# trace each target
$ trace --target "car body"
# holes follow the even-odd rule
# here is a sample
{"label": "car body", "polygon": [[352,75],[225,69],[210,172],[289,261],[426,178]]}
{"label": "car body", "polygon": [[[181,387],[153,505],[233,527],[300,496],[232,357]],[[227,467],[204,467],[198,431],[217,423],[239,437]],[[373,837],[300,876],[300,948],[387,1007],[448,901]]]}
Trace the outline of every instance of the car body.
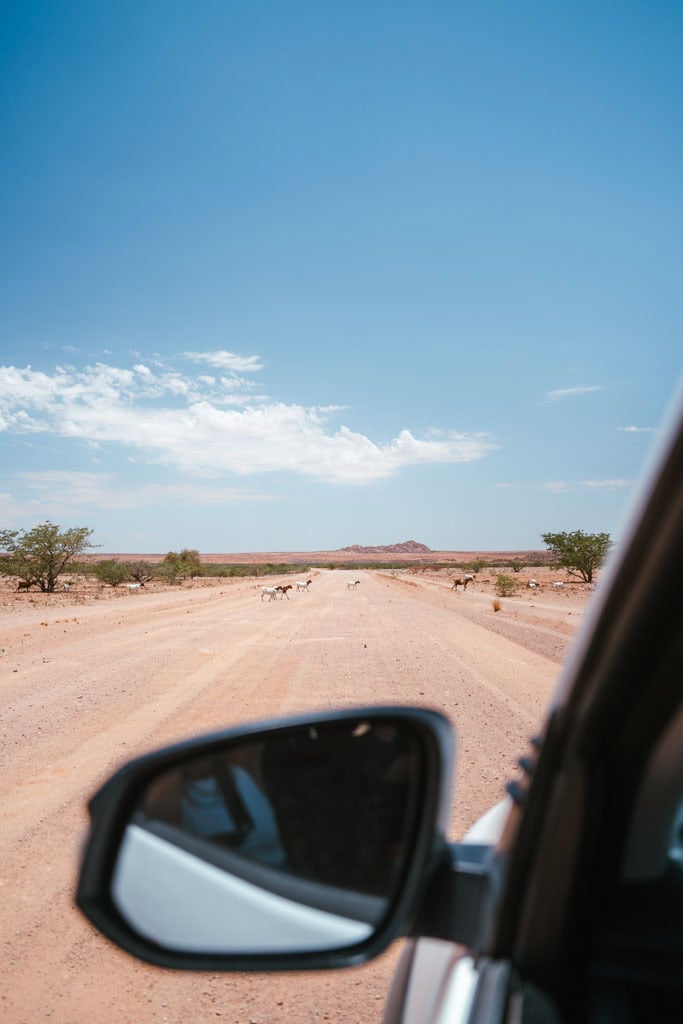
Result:
{"label": "car body", "polygon": [[[81,870],[77,904],[97,927],[132,954],[166,967],[220,970],[322,969],[360,963],[379,953],[399,935],[406,940],[385,1009],[385,1024],[510,1024],[514,1022],[608,1022],[669,1024],[683,1019],[683,523],[683,416],[678,402],[668,432],[645,483],[622,542],[565,665],[542,731],[519,756],[519,775],[508,784],[508,798],[484,816],[460,843],[448,843],[444,832],[452,772],[453,738],[449,723],[433,711],[410,708],[363,708],[243,727],[152,754],[125,767],[97,794],[91,805],[92,826]],[[181,774],[214,755],[232,774],[226,788],[235,790],[235,766],[255,765],[254,776],[270,795],[275,778],[293,783],[272,800],[281,826],[297,823],[282,863],[243,853],[231,824],[229,850],[173,818],[142,814],[161,779],[178,796]],[[319,867],[353,827],[369,848],[368,879],[382,863],[372,884],[349,871],[355,843],[328,872]],[[407,810],[387,821],[375,838],[372,822],[354,817],[378,779],[375,808],[387,793]],[[136,916],[154,901],[150,893],[169,858],[173,863],[170,887],[156,902],[174,907],[172,924],[158,917],[152,927]],[[192,906],[213,892],[228,901],[217,916],[218,932],[192,931]],[[256,939],[245,940],[245,924],[228,937],[219,924],[230,917],[236,890],[246,902],[245,919],[263,923]],[[216,877],[218,888],[182,901],[171,896],[200,878]],[[327,824],[306,825],[301,813],[307,802],[332,811]],[[324,846],[296,867],[295,847],[301,836]],[[323,780],[315,792],[296,774],[310,754],[308,778]],[[123,851],[133,843],[128,878],[121,882]],[[285,753],[275,771],[266,768],[273,750]],[[337,805],[353,772],[348,806]],[[349,827],[335,839],[335,815]],[[355,757],[363,741],[368,757]]]}

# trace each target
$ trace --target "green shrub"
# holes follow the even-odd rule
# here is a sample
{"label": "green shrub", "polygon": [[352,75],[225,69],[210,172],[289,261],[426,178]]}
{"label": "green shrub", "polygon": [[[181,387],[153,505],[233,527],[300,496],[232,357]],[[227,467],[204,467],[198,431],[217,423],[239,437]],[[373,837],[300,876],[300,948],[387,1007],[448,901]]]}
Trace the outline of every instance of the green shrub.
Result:
{"label": "green shrub", "polygon": [[169,551],[158,568],[157,573],[161,567],[164,567],[161,573],[162,578],[166,577],[170,582],[175,583],[184,579],[203,575],[203,566],[200,559],[199,552],[195,549],[184,549],[179,553]]}
{"label": "green shrub", "polygon": [[151,581],[154,576],[154,563],[148,562],[143,560],[134,561],[125,564],[127,565],[131,579],[136,582],[145,583]]}
{"label": "green shrub", "polygon": [[514,595],[521,585],[518,582],[508,575],[504,574],[497,574],[495,577],[495,592],[500,596],[510,596]]}
{"label": "green shrub", "polygon": [[482,569],[488,567],[489,563],[483,559],[475,559],[462,564],[462,568],[464,571],[477,573]]}
{"label": "green shrub", "polygon": [[94,576],[101,582],[109,585],[115,587],[119,585],[130,578],[130,573],[128,565],[113,559],[98,561],[94,568]]}

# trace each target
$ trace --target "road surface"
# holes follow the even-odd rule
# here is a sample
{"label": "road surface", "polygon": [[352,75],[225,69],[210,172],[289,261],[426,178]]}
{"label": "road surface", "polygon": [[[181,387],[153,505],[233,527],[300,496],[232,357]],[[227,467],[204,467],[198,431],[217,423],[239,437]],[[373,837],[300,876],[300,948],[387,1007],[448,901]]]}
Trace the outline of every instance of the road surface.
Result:
{"label": "road surface", "polygon": [[[448,587],[369,571],[316,573],[308,593],[290,592],[289,600],[262,601],[253,580],[228,581],[210,588],[132,594],[90,605],[24,607],[3,617],[0,657],[4,681],[0,716],[2,772],[0,854],[3,956],[0,1019],[7,1024],[84,1024],[244,1022],[291,1024],[379,1022],[398,949],[397,945],[371,965],[347,971],[280,975],[185,974],[166,972],[137,962],[102,939],[72,907],[78,846],[86,825],[85,802],[100,783],[124,760],[161,745],[239,722],[321,708],[391,703],[424,704],[444,711],[457,726],[458,768],[452,808],[451,837],[456,838],[499,797],[529,736],[540,727],[567,640],[567,629],[514,612],[497,614],[478,595],[451,592]],[[361,580],[356,590],[347,590],[347,579]]]}

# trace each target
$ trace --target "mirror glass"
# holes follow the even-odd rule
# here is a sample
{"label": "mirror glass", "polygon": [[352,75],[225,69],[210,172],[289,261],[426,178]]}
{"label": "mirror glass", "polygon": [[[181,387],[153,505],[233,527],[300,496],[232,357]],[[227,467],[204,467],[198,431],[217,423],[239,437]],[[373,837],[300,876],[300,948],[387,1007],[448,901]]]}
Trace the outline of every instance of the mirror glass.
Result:
{"label": "mirror glass", "polygon": [[346,948],[370,938],[388,912],[411,855],[423,792],[423,752],[421,739],[410,723],[390,719],[368,718],[279,730],[193,753],[149,781],[125,829],[112,880],[112,898],[120,914],[135,931],[167,950],[203,953],[296,953]]}

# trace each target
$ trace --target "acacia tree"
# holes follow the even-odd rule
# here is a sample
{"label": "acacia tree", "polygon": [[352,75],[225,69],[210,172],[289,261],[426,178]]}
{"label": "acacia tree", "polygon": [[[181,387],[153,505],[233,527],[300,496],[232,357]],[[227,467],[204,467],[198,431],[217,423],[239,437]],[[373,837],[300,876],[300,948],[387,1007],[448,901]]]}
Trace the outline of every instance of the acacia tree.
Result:
{"label": "acacia tree", "polygon": [[151,581],[154,576],[154,563],[143,561],[145,560],[137,560],[126,564],[131,578],[136,582],[145,583]]}
{"label": "acacia tree", "polygon": [[62,530],[59,525],[47,521],[28,531],[0,530],[0,548],[5,553],[0,560],[0,571],[7,575],[16,577],[26,585],[38,585],[41,591],[47,593],[53,593],[60,574],[71,569],[74,559],[92,546],[90,540],[93,530],[84,527]]}
{"label": "acacia tree", "polygon": [[550,533],[542,534],[542,540],[548,546],[560,565],[566,568],[569,575],[577,576],[588,584],[593,582],[595,572],[603,563],[612,546],[610,535],[606,533],[588,534],[581,530],[568,532]]}

